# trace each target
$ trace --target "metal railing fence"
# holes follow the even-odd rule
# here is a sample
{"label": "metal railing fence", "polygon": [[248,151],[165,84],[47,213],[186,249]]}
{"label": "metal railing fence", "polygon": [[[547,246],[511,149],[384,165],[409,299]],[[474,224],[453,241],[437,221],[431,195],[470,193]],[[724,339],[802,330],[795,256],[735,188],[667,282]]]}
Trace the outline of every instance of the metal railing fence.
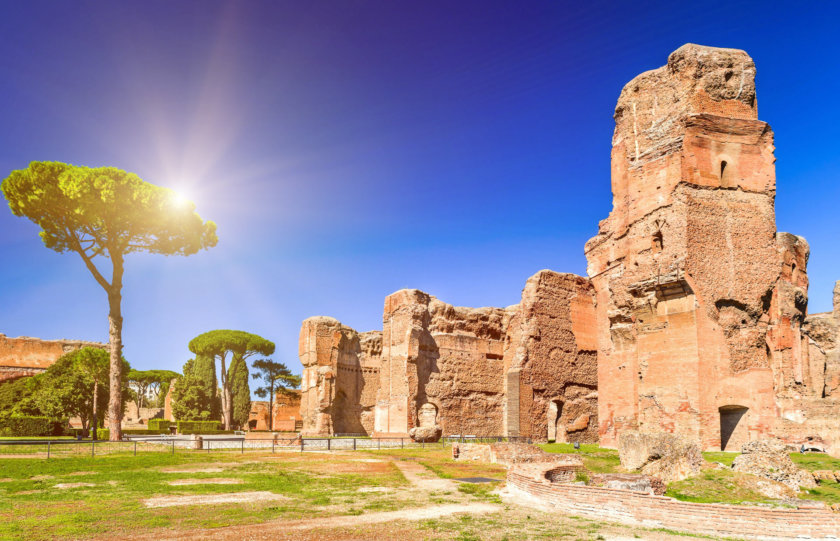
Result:
{"label": "metal railing fence", "polygon": [[225,451],[239,452],[243,454],[247,451],[275,452],[279,451],[320,452],[395,449],[426,449],[443,448],[454,443],[483,443],[504,442],[531,443],[531,438],[496,436],[449,436],[441,438],[438,442],[416,442],[409,438],[389,437],[339,437],[254,438],[205,436],[199,439],[191,436],[162,436],[129,437],[121,441],[59,440],[0,440],[0,458],[30,458],[91,457],[113,454],[129,454],[135,456],[139,453],[207,453]]}

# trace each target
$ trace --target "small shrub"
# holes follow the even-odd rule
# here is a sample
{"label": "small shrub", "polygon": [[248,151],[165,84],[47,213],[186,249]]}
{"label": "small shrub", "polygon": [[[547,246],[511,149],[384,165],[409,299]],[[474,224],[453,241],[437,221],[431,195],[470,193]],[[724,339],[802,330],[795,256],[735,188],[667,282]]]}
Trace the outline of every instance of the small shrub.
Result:
{"label": "small shrub", "polygon": [[575,481],[578,482],[583,482],[583,483],[588,485],[590,479],[588,473],[584,471],[577,471],[575,477]]}
{"label": "small shrub", "polygon": [[63,435],[67,421],[38,416],[4,416],[0,418],[0,435],[10,437],[22,437],[59,436]]}
{"label": "small shrub", "polygon": [[177,421],[177,430],[179,434],[206,434],[218,432],[220,429],[220,423],[217,421]]}
{"label": "small shrub", "polygon": [[168,420],[164,419],[153,419],[149,419],[148,424],[148,431],[154,431],[154,433],[169,432],[172,422]]}
{"label": "small shrub", "polygon": [[[106,428],[97,428],[96,434],[97,436],[97,441],[109,440],[110,438],[110,430]],[[92,436],[92,431],[91,434]]]}

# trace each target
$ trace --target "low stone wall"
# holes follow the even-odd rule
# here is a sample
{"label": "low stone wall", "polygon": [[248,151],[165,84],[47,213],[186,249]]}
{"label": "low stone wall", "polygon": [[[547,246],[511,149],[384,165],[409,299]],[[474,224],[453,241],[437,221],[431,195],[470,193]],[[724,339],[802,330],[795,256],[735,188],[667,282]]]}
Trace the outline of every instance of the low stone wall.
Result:
{"label": "low stone wall", "polygon": [[537,507],[583,517],[651,528],[662,528],[721,537],[735,537],[766,540],[784,540],[805,537],[816,539],[837,539],[840,535],[840,514],[824,509],[765,508],[718,504],[708,504],[684,502],[663,496],[655,496],[624,490],[570,484],[552,483],[545,478],[544,469],[528,465],[512,467],[507,476],[507,489],[511,495],[526,499]]}

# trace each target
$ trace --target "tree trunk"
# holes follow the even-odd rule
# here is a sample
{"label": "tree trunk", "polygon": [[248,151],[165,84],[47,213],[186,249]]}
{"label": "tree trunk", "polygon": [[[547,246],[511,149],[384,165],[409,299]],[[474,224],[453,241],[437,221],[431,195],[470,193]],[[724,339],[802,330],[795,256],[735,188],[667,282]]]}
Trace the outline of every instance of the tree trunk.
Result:
{"label": "tree trunk", "polygon": [[[97,406],[98,398],[98,381],[94,381],[92,413],[93,427],[94,434],[96,432],[98,419],[98,404]],[[96,439],[95,437],[91,439]]]}
{"label": "tree trunk", "polygon": [[121,295],[117,293],[109,296],[110,311],[109,316],[110,367],[109,374],[110,387],[109,392],[109,405],[108,416],[111,441],[121,441],[122,399],[121,392],[122,370],[122,336]]}
{"label": "tree trunk", "polygon": [[272,381],[269,391],[269,422],[268,431],[274,431],[273,424],[273,404],[275,395],[274,394],[274,386]]}
{"label": "tree trunk", "polygon": [[221,369],[220,378],[222,385],[222,412],[223,430],[231,430],[232,421],[231,394],[225,364],[225,357],[222,355],[220,366]]}

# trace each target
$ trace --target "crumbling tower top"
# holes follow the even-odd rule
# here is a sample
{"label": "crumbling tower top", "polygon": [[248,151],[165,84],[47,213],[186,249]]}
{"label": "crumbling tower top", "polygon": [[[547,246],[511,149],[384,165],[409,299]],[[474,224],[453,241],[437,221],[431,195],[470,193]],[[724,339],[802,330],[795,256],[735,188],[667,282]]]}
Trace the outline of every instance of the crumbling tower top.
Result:
{"label": "crumbling tower top", "polygon": [[746,51],[686,44],[670,54],[666,65],[640,74],[628,83],[621,92],[615,111],[616,126],[613,141],[614,146],[623,144],[627,160],[632,164],[644,163],[672,151],[680,145],[684,131],[683,119],[687,116],[702,113],[737,119],[757,120],[755,80],[755,64]]}

